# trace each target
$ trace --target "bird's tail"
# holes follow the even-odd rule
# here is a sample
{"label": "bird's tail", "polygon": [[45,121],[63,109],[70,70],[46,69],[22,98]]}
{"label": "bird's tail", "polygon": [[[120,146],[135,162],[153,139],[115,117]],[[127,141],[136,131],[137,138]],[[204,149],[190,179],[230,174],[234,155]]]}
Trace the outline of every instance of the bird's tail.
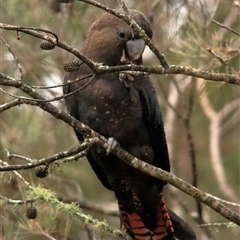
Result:
{"label": "bird's tail", "polygon": [[135,213],[129,214],[125,212],[121,205],[119,206],[120,210],[120,218],[121,224],[123,231],[127,233],[132,237],[137,240],[174,240],[174,231],[173,227],[172,222],[168,213],[166,205],[162,195],[162,193],[161,192],[159,198],[160,202],[156,211],[157,211],[157,222],[155,230],[151,230],[146,227],[141,219],[137,213]]}

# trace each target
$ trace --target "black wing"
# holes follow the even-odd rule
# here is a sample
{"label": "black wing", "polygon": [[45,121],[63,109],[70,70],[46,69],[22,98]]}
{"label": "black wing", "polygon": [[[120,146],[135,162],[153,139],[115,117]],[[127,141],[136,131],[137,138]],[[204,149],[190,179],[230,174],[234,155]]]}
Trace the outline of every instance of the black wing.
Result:
{"label": "black wing", "polygon": [[[97,176],[104,186],[110,190],[112,190],[112,189],[101,167],[94,159],[91,154],[91,152],[90,151],[87,155],[87,158],[92,168]],[[75,96],[75,94],[74,94],[64,98],[67,109],[70,115],[78,120],[80,120],[80,115],[79,108],[80,104]],[[65,85],[63,88],[63,93],[66,94],[70,93],[71,91],[75,90],[73,86],[70,83],[69,85]],[[70,79],[74,80],[77,76],[77,74],[69,73],[65,75],[64,82],[65,83]],[[79,133],[75,131],[75,133],[79,141],[81,142],[84,140],[83,136]]]}
{"label": "black wing", "polygon": [[170,171],[170,167],[169,158],[164,128],[160,108],[157,97],[155,89],[149,77],[139,77],[139,93],[140,99],[143,109],[143,113],[146,124],[148,126],[151,138],[151,142],[155,156],[155,166],[160,168],[166,171]]}

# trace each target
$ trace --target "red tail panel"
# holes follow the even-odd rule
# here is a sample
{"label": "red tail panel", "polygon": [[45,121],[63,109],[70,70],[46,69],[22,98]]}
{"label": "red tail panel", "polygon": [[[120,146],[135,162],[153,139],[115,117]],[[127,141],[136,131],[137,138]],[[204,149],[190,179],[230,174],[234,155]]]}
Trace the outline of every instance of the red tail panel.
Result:
{"label": "red tail panel", "polygon": [[120,214],[121,224],[123,228],[123,231],[126,232],[135,239],[138,240],[171,240],[175,239],[174,236],[173,232],[174,232],[173,226],[169,215],[167,211],[166,205],[162,196],[162,194],[160,194],[160,204],[158,205],[158,209],[156,209],[157,213],[157,227],[153,230],[148,229],[144,224],[138,214],[134,213],[130,214],[126,213],[122,208],[120,205]]}

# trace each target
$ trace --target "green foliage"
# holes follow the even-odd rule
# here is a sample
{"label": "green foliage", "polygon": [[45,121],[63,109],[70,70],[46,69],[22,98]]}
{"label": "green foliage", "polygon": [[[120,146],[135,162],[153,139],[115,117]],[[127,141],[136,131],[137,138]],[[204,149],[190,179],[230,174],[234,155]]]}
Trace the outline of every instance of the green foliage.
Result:
{"label": "green foliage", "polygon": [[57,198],[55,193],[45,188],[38,186],[40,187],[32,188],[30,189],[28,193],[28,197],[31,199],[38,200],[42,200],[46,202],[49,202],[53,204],[57,202],[58,202]]}

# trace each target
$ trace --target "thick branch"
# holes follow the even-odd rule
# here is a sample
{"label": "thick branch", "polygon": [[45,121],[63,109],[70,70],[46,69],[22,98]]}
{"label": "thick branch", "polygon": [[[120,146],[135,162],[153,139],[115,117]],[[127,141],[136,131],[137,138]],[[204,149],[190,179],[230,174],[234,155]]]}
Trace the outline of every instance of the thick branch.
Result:
{"label": "thick branch", "polygon": [[[240,85],[240,76],[234,74],[230,74],[216,73],[203,71],[187,66],[178,66],[172,65],[166,69],[160,66],[149,66],[131,65],[113,66],[115,67],[102,66],[99,64],[92,61],[84,55],[77,50],[76,48],[72,47],[65,43],[60,41],[61,40],[56,41],[56,38],[50,37],[49,35],[39,32],[38,33],[39,29],[33,30],[33,28],[30,28],[1,23],[0,24],[0,28],[7,30],[22,32],[33,36],[42,39],[49,41],[59,47],[71,53],[88,65],[92,69],[93,73],[98,74],[103,74],[112,72],[129,71],[135,71],[142,72],[150,74],[182,74],[199,78],[202,78],[206,80],[210,80],[220,82],[224,82],[237,85]],[[2,73],[0,76],[4,76]]]}
{"label": "thick branch", "polygon": [[240,226],[240,215],[228,208],[211,196],[210,194],[206,193],[199,189],[194,187],[190,184],[183,180],[175,176],[174,175],[163,170],[155,167],[145,162],[141,161],[135,157],[131,156],[130,154],[125,151],[120,149],[121,148],[117,148],[113,150],[113,154],[114,154],[128,164],[152,176],[165,181],[169,183],[187,194],[199,200],[207,205],[226,218]]}
{"label": "thick branch", "polygon": [[[188,183],[178,178],[172,174],[164,171],[144,162],[141,161],[127,152],[119,148],[115,148],[112,152],[114,154],[118,157],[123,160],[128,164],[144,172],[171,184],[189,195],[195,197],[231,221],[235,222],[236,224],[240,225],[240,216],[226,207],[208,194],[194,187]],[[97,143],[107,148],[107,140],[102,136],[85,125],[81,123],[64,112],[51,104],[46,102],[39,102],[39,107],[48,112],[55,117],[62,120],[74,128],[77,132],[81,133],[85,137],[97,137],[96,145]],[[16,80],[15,81],[3,80],[0,79],[0,84],[11,86],[18,88],[32,97],[38,99],[45,99],[40,95],[33,89],[20,81]]]}

